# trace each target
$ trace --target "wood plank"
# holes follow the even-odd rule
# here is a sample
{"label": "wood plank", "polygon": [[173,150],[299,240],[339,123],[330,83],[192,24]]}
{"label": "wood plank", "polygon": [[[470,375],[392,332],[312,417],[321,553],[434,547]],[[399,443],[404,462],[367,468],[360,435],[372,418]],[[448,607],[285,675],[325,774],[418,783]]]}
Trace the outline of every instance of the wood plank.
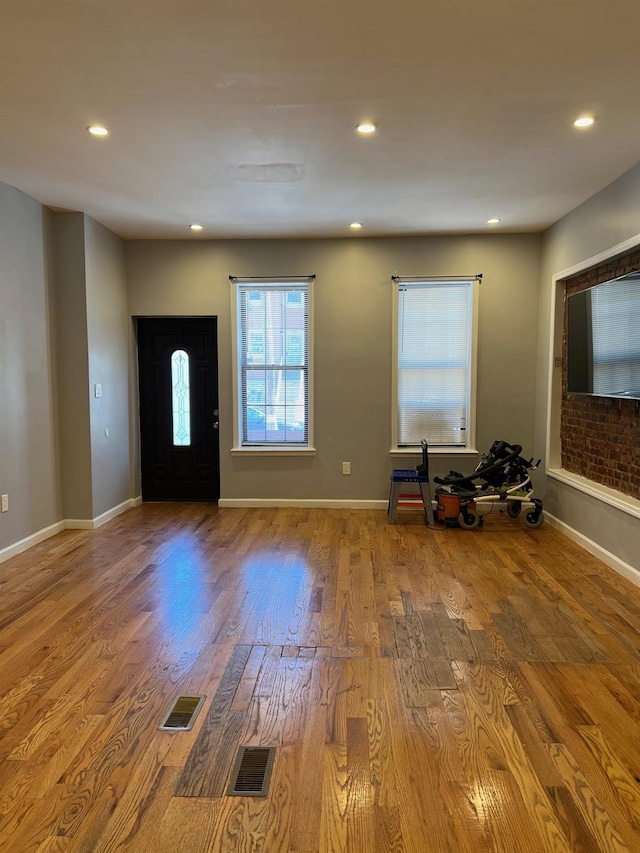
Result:
{"label": "wood plank", "polygon": [[[194,853],[204,853],[215,848],[211,846],[215,835],[221,804],[220,800],[215,799],[175,797],[171,799],[157,831],[154,835],[154,853],[174,853],[179,850]],[[139,847],[139,852],[143,853],[144,848]]]}
{"label": "wood plank", "polygon": [[398,680],[406,707],[425,707],[431,703],[430,692],[435,690],[446,689],[455,689],[456,685],[451,669],[437,671],[432,662],[424,660],[411,660],[399,659],[395,661]]}
{"label": "wood plank", "polygon": [[289,850],[293,853],[312,853],[319,849],[321,815],[318,805],[322,797],[323,778],[316,765],[318,755],[322,755],[324,746],[327,710],[326,706],[320,706],[309,709],[307,721],[302,740],[300,766],[297,784],[298,789],[297,806],[292,817],[290,843]]}
{"label": "wood plank", "polygon": [[547,661],[546,655],[531,632],[509,601],[505,600],[500,603],[501,613],[492,615],[492,619],[510,651],[513,660],[539,661]]}
{"label": "wood plank", "polygon": [[549,747],[550,753],[584,822],[602,850],[614,852],[630,850],[619,833],[610,818],[605,809],[592,792],[587,781],[577,763],[567,748],[564,744],[554,744]]}
{"label": "wood plank", "polygon": [[347,831],[347,806],[349,773],[347,767],[347,746],[345,737],[345,744],[331,743],[324,749],[323,774],[323,789],[321,805],[320,838],[319,853],[346,853],[348,848]]}
{"label": "wood plank", "polygon": [[359,718],[347,718],[347,794],[345,811],[347,830],[347,849],[362,850],[374,850],[373,813],[374,794],[370,772],[367,725],[366,720]]}
{"label": "wood plank", "polygon": [[[175,795],[183,797],[200,796],[207,785],[213,771],[210,756],[218,748],[221,735],[221,725],[229,713],[233,699],[251,652],[251,646],[237,645],[227,666],[222,680],[209,709],[197,739],[177,784]],[[234,722],[238,727],[241,712],[234,712]]]}
{"label": "wood plank", "polygon": [[239,682],[231,706],[232,711],[247,710],[254,692],[262,663],[266,652],[266,646],[253,646]]}
{"label": "wood plank", "polygon": [[[640,802],[638,802],[638,779],[628,770],[603,733],[598,727],[580,727],[579,734],[591,752],[596,766],[605,774],[615,796],[603,797],[604,805],[614,818],[616,825],[628,840],[640,829]],[[593,786],[596,794],[602,789]],[[581,766],[582,773],[586,772],[584,766]],[[610,793],[604,785],[605,793]],[[613,809],[618,813],[614,815]]]}

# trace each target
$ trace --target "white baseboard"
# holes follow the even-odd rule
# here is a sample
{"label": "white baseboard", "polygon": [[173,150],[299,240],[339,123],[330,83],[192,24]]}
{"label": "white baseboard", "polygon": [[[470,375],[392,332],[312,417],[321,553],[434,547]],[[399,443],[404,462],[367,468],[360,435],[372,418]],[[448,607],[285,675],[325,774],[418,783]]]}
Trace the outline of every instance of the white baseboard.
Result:
{"label": "white baseboard", "polygon": [[387,509],[388,500],[356,500],[334,499],[274,499],[249,498],[243,499],[221,498],[218,502],[219,508],[251,508],[274,507],[318,508],[371,509]]}
{"label": "white baseboard", "polygon": [[640,571],[636,569],[590,539],[555,517],[551,515],[545,510],[544,517],[547,522],[595,556],[636,585],[640,587]]}
{"label": "white baseboard", "polygon": [[64,524],[64,529],[81,530],[91,530],[95,528],[95,525],[92,519],[67,519],[63,522]]}
{"label": "white baseboard", "polygon": [[136,497],[125,501],[105,512],[93,519],[65,519],[65,529],[96,529],[127,510],[140,505],[142,501],[142,497]]}
{"label": "white baseboard", "polygon": [[60,521],[41,530],[5,548],[0,550],[0,563],[5,561],[21,553],[29,548],[62,531],[65,529],[65,521]]}
{"label": "white baseboard", "polygon": [[139,496],[128,500],[102,514],[94,519],[64,519],[37,532],[5,548],[0,550],[0,563],[1,563],[54,535],[66,529],[92,530],[99,527],[126,510],[140,505],[143,499]]}

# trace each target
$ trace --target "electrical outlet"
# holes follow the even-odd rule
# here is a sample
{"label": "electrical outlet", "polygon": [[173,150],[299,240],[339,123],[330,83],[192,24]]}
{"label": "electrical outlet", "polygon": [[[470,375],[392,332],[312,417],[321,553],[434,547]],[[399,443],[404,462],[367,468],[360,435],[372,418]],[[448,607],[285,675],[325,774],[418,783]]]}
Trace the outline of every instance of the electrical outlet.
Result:
{"label": "electrical outlet", "polygon": [[350,475],[351,473],[351,463],[349,462],[343,462],[342,465],[342,471],[343,475]]}
{"label": "electrical outlet", "polygon": [[5,494],[0,497],[1,504],[0,507],[0,511],[4,513],[8,511],[9,507],[9,498],[8,494]]}

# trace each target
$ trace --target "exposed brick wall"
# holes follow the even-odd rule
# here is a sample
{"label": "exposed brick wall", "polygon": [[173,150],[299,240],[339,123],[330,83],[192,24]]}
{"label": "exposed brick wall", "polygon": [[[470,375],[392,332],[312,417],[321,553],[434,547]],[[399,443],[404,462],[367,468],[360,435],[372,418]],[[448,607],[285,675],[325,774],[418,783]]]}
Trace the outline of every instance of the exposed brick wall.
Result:
{"label": "exposed brick wall", "polygon": [[[626,494],[640,499],[640,401],[606,398],[566,393],[566,305],[565,301],[563,351],[561,429],[561,456],[563,468]],[[566,294],[572,294],[640,268],[640,247],[632,251],[564,280]]]}

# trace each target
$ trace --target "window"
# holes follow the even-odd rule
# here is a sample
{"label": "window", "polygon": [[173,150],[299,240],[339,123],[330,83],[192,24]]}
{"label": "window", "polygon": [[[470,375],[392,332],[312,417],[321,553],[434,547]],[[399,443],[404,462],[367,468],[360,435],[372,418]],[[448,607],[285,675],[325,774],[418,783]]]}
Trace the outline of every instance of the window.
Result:
{"label": "window", "polygon": [[640,392],[640,344],[638,332],[640,328],[640,283],[638,274],[632,274],[619,280],[607,283],[607,287],[597,286],[590,290],[591,321],[593,340],[593,393],[607,395],[614,389],[618,393],[628,393],[632,396]]}
{"label": "window", "polygon": [[172,430],[174,446],[190,446],[191,442],[190,427],[190,392],[189,355],[183,350],[175,350],[171,357],[172,405]]}
{"label": "window", "polygon": [[276,447],[282,449],[303,449],[310,447],[310,367],[309,360],[311,279],[285,281],[243,280],[233,279],[236,290],[237,351],[237,445],[245,448]]}
{"label": "window", "polygon": [[474,448],[474,413],[477,280],[405,279],[394,278],[396,305],[395,318],[395,413],[393,429],[395,446],[399,448],[419,446],[422,439],[426,439],[431,447]]}

